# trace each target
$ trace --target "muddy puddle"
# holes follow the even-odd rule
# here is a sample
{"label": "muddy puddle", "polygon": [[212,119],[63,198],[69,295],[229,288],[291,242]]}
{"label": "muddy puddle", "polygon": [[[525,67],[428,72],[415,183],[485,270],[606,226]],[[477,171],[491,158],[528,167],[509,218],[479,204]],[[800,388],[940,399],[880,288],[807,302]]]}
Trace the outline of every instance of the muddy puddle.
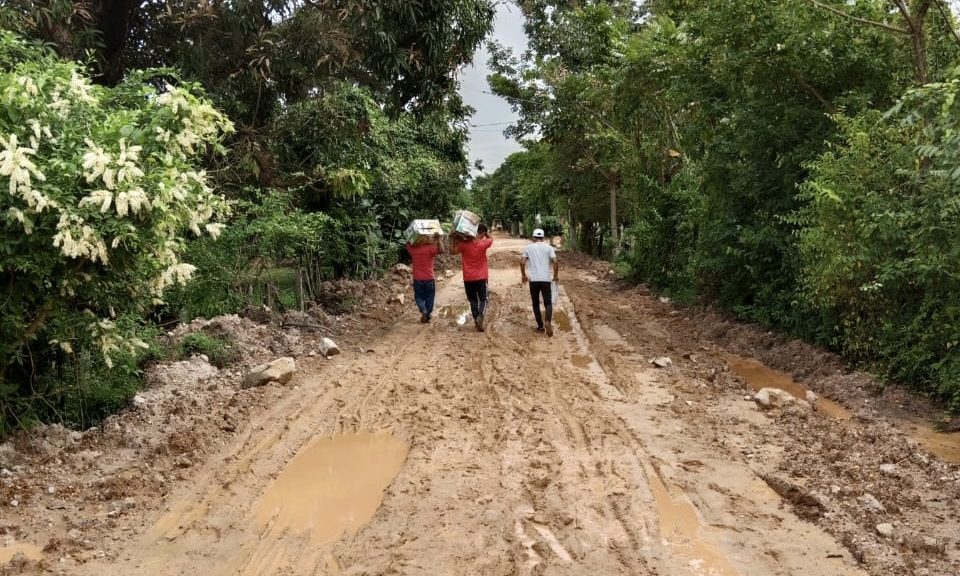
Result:
{"label": "muddy puddle", "polygon": [[459,306],[442,306],[437,310],[436,315],[440,318],[453,321],[456,325],[461,326],[465,325],[470,318],[472,320],[469,306],[457,305]]}
{"label": "muddy puddle", "polygon": [[716,576],[734,576],[739,574],[730,564],[726,558],[704,539],[703,530],[696,508],[682,496],[676,497],[672,494],[656,471],[648,469],[647,471],[659,518],[661,538],[689,561],[688,565],[694,569],[695,573]]}
{"label": "muddy puddle", "polygon": [[[727,357],[727,361],[732,371],[746,382],[753,390],[759,390],[763,388],[775,388],[783,390],[800,399],[805,399],[808,389],[798,383],[788,374],[768,367],[758,361],[731,355]],[[826,398],[819,397],[814,404],[816,410],[834,418],[846,420],[851,418],[852,414],[841,405]]]}
{"label": "muddy puddle", "polygon": [[575,367],[583,369],[587,369],[593,362],[593,358],[591,356],[585,355],[576,354],[571,357],[571,362]]}
{"label": "muddy puddle", "polygon": [[319,439],[300,451],[264,493],[256,507],[256,516],[259,524],[277,535],[288,530],[309,535],[316,544],[334,543],[345,533],[354,534],[373,517],[382,500],[384,490],[396,476],[406,458],[409,446],[394,437],[384,434],[359,433]]}
{"label": "muddy puddle", "polygon": [[0,567],[9,562],[18,554],[22,554],[27,560],[32,560],[36,561],[42,559],[42,549],[38,546],[26,543],[20,543],[7,546],[0,546]]}
{"label": "muddy puddle", "polygon": [[553,322],[561,332],[572,332],[572,325],[569,313],[565,310],[561,309],[556,309],[553,314]]}
{"label": "muddy puddle", "polygon": [[[778,388],[786,391],[798,398],[804,398],[808,389],[794,381],[790,375],[770,368],[757,361],[731,355],[726,358],[732,370],[755,390],[767,387]],[[924,424],[901,422],[909,431],[909,435],[928,451],[944,461],[960,464],[960,433],[942,433]],[[843,419],[851,419],[851,413],[845,408],[837,403],[820,396],[814,405],[817,410],[834,418]]]}
{"label": "muddy puddle", "polygon": [[941,433],[928,426],[919,424],[914,424],[910,426],[911,431],[910,436],[928,451],[942,460],[956,464],[960,464],[960,432],[950,433]]}

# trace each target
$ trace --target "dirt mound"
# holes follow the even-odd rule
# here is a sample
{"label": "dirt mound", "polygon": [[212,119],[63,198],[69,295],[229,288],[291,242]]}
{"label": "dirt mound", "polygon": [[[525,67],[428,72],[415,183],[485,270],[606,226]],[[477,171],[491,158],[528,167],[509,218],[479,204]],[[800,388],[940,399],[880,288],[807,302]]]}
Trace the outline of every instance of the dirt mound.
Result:
{"label": "dirt mound", "polygon": [[[319,338],[334,337],[342,348],[361,346],[382,326],[391,323],[409,308],[388,297],[409,290],[409,274],[399,269],[376,281],[337,281],[323,285],[333,309],[314,303],[306,313],[288,312],[282,315],[261,307],[254,318],[232,315],[196,320],[176,327],[163,337],[165,347],[175,351],[186,336],[197,332],[226,337],[238,348],[237,361],[219,370],[203,355],[157,364],[147,370],[148,387],[137,394],[129,409],[86,431],[69,430],[56,424],[15,433],[0,445],[0,550],[29,541],[44,558],[38,561],[17,556],[0,572],[33,573],[59,572],[98,558],[114,558],[120,551],[112,539],[145,528],[147,513],[176,486],[191,480],[198,465],[207,460],[252,419],[291,390],[275,383],[259,388],[243,389],[240,384],[250,367],[283,356],[293,356],[301,366],[324,361],[319,354]],[[362,314],[348,314],[346,310],[360,310]]]}

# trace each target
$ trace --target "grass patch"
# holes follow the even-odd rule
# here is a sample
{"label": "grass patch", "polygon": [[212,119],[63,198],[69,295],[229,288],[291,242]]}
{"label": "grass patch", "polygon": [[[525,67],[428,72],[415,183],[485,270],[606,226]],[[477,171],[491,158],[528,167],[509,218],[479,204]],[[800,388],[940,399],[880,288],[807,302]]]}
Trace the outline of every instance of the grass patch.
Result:
{"label": "grass patch", "polygon": [[230,336],[222,334],[210,334],[201,331],[186,335],[180,342],[178,346],[178,356],[181,360],[186,359],[194,355],[206,355],[212,364],[218,368],[222,368],[237,361],[240,355],[240,351],[234,340]]}

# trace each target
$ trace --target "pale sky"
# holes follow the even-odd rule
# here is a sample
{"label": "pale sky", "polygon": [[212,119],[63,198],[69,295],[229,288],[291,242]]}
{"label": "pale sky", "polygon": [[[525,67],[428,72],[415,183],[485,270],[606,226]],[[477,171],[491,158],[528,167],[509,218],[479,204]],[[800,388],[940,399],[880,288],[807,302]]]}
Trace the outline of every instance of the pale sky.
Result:
{"label": "pale sky", "polygon": [[[468,152],[471,164],[477,159],[482,160],[485,173],[491,174],[508,155],[522,149],[516,141],[503,137],[503,130],[518,117],[503,98],[488,94],[490,90],[486,80],[489,71],[487,67],[488,53],[484,46],[476,54],[473,65],[464,69],[461,74],[461,84],[460,93],[466,103],[477,110],[471,120],[470,141],[468,145]],[[523,16],[519,9],[511,3],[501,3],[497,5],[494,29],[491,38],[511,48],[519,55],[526,47],[526,37],[523,31]]]}

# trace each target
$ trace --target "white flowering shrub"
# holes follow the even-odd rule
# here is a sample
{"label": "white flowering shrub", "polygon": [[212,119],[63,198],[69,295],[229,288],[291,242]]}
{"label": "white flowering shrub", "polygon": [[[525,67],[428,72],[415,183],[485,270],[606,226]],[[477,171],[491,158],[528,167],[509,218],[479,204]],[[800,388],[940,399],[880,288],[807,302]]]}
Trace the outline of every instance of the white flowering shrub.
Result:
{"label": "white flowering shrub", "polygon": [[216,221],[225,201],[208,186],[206,173],[195,169],[201,156],[218,147],[221,136],[232,128],[229,122],[189,85],[172,86],[139,72],[114,89],[93,85],[80,65],[63,61],[11,33],[0,30],[0,291],[0,403],[27,385],[46,360],[93,350],[110,367],[111,356],[146,344],[130,335],[120,317],[142,316],[148,308],[161,302],[166,288],[188,281],[195,268],[179,258],[187,237],[218,236],[223,225]]}

